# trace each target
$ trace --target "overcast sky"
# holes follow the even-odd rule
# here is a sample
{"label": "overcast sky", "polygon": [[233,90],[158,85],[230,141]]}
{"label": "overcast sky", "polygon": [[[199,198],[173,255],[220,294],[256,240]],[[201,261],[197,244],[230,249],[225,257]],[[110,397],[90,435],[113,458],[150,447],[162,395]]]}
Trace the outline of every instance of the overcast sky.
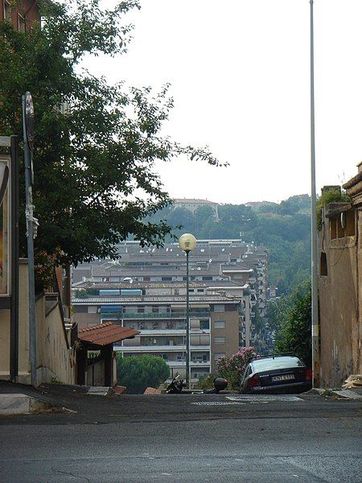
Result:
{"label": "overcast sky", "polygon": [[[208,146],[219,159],[230,163],[229,168],[213,168],[201,163],[179,161],[158,166],[161,177],[171,196],[201,198],[224,203],[240,203],[259,200],[279,201],[295,194],[310,193],[309,0],[141,0],[142,9],[131,17],[135,25],[134,38],[127,54],[115,60],[102,59],[91,65],[91,71],[105,75],[111,82],[124,80],[133,85],[152,85],[157,91],[164,82],[171,82],[175,106],[164,132],[181,142]],[[357,174],[356,164],[362,160],[362,0],[315,0],[316,119],[317,189],[326,184],[340,184]]]}

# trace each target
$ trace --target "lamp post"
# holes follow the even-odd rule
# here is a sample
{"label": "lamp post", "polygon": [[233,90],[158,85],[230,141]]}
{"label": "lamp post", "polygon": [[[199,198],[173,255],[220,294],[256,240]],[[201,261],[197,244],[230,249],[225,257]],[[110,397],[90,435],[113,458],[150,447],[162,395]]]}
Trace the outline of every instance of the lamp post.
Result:
{"label": "lamp post", "polygon": [[33,163],[32,159],[34,136],[34,108],[31,94],[27,92],[22,97],[23,128],[24,150],[25,172],[26,198],[26,218],[28,258],[28,282],[29,286],[28,290],[29,298],[29,354],[31,370],[31,382],[33,386],[37,385],[36,363],[37,357],[36,337],[37,337],[36,321],[35,300],[34,260],[34,239],[36,235],[36,231],[37,221],[34,217],[33,209],[34,210],[32,193],[33,179]]}
{"label": "lamp post", "polygon": [[315,106],[314,81],[314,0],[310,0],[310,87],[311,139],[311,278],[312,300],[312,360],[313,382],[313,387],[319,387],[320,383],[320,350],[318,304],[318,258],[316,205],[316,188],[315,145]]}
{"label": "lamp post", "polygon": [[179,239],[179,245],[181,249],[186,253],[186,384],[189,389],[190,387],[190,337],[189,304],[189,254],[196,246],[197,241],[195,237],[191,233],[187,233],[182,235]]}

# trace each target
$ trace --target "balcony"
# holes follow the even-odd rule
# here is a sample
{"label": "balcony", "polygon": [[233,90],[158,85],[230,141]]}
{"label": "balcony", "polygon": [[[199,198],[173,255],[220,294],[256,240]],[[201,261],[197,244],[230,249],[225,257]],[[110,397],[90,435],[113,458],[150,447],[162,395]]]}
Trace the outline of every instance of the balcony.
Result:
{"label": "balcony", "polygon": [[[172,368],[185,368],[186,366],[186,361],[177,361],[171,360],[167,361],[166,359],[167,364]],[[211,361],[201,362],[196,362],[190,361],[190,367],[193,368],[198,367],[209,368],[211,363],[209,362]]]}
{"label": "balcony", "polygon": [[[153,337],[158,336],[186,336],[186,329],[168,329],[156,328],[154,329],[140,329],[140,336],[149,336]],[[190,329],[190,334],[210,334],[210,329],[203,329],[205,330],[197,329]]]}
{"label": "balcony", "polygon": [[[163,353],[182,352],[186,352],[186,345],[158,345],[142,345],[128,346],[114,345],[114,351],[118,351],[126,353],[140,353],[159,352]],[[210,351],[210,346],[208,345],[200,346],[202,345],[190,345],[190,350],[203,351]]]}
{"label": "balcony", "polygon": [[[138,320],[153,319],[186,319],[186,313],[173,313],[169,312],[161,313],[153,313],[155,312],[147,313],[139,313],[137,312],[129,313],[101,313],[102,317],[111,320],[134,319]],[[211,313],[205,312],[195,313],[191,311],[190,313],[190,317],[199,319],[202,318],[209,318]]]}

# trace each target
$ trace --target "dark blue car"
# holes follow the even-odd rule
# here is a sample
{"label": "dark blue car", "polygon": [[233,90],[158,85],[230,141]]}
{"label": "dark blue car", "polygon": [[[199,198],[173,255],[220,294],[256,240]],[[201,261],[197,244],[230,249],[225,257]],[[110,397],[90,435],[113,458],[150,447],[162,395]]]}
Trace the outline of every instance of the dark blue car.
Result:
{"label": "dark blue car", "polygon": [[306,367],[304,363],[297,357],[293,356],[277,356],[271,357],[256,359],[248,364],[241,378],[241,383],[240,392],[245,393],[278,393],[293,392],[297,393],[305,391],[311,388],[312,378],[311,369]]}

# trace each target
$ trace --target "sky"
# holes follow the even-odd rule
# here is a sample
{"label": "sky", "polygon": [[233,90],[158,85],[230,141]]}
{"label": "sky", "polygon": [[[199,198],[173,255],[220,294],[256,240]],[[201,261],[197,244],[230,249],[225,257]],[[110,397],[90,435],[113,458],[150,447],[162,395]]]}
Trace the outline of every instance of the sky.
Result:
{"label": "sky", "polygon": [[[133,39],[127,54],[115,59],[101,58],[87,66],[93,73],[105,75],[110,82],[125,80],[131,86],[152,86],[157,92],[165,82],[170,82],[175,105],[163,132],[181,143],[208,147],[220,160],[229,162],[229,168],[219,168],[179,159],[169,164],[156,164],[163,183],[173,198],[200,198],[222,203],[240,204],[250,201],[280,201],[296,194],[310,193],[310,137],[309,0],[141,0],[141,10],[133,13],[130,18],[134,24]],[[357,165],[362,159],[362,66],[361,57],[362,35],[362,0],[315,0],[315,91],[316,113],[316,169],[317,191],[324,185],[341,184],[357,174]],[[112,0],[104,0],[104,5],[111,6]]]}

